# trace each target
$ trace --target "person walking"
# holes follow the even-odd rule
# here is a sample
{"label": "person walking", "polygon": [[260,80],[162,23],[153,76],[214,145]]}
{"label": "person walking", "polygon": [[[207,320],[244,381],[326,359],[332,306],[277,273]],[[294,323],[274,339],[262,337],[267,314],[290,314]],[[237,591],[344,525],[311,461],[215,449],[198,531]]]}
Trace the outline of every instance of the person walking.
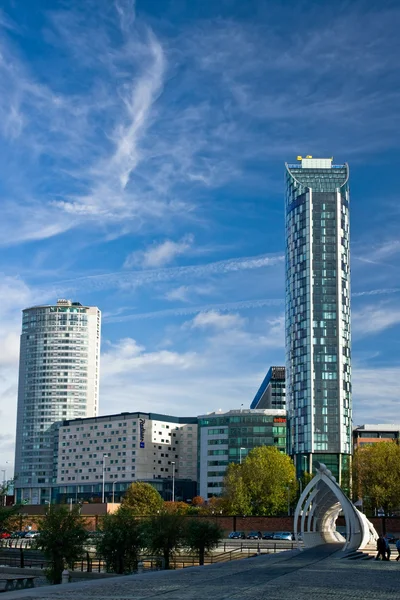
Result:
{"label": "person walking", "polygon": [[399,538],[396,542],[396,548],[398,552],[398,556],[396,557],[396,561],[399,561],[400,557],[400,540]]}
{"label": "person walking", "polygon": [[389,540],[386,536],[385,536],[386,550],[386,560],[390,561],[391,551]]}
{"label": "person walking", "polygon": [[382,535],[380,535],[377,540],[377,554],[375,560],[379,560],[381,555],[382,556],[382,560],[386,560],[386,542]]}

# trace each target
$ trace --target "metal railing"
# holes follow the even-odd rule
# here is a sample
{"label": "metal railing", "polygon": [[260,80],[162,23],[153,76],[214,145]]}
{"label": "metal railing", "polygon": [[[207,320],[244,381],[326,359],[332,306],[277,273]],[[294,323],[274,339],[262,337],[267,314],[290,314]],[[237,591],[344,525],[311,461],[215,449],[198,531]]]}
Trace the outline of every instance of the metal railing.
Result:
{"label": "metal railing", "polygon": [[[236,544],[234,549],[231,541],[225,541],[215,552],[206,554],[204,558],[204,564],[211,564],[230,561],[244,558],[262,553],[275,553],[293,549],[298,546],[293,542],[280,543],[259,540],[252,543],[246,540]],[[24,540],[11,539],[9,540],[0,540],[0,564],[13,567],[45,569],[49,566],[49,562],[41,551],[32,547],[33,540],[25,540],[30,543],[26,545],[20,544]],[[84,572],[107,573],[106,562],[92,551],[86,551],[83,558],[75,563],[72,570]],[[180,552],[175,554],[170,561],[170,569],[176,569],[199,565],[199,559],[197,555]],[[158,556],[150,556],[143,553],[139,558],[142,570],[159,570],[163,568],[163,559]]]}

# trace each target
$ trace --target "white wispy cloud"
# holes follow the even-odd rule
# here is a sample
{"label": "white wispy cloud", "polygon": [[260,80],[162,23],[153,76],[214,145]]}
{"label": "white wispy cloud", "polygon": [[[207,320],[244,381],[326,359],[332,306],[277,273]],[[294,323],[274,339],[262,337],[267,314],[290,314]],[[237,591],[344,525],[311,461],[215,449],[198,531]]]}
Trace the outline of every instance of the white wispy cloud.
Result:
{"label": "white wispy cloud", "polygon": [[214,328],[218,330],[225,330],[240,327],[244,320],[237,314],[224,314],[215,310],[211,310],[197,314],[190,324],[191,328]]}
{"label": "white wispy cloud", "polygon": [[353,334],[358,338],[379,333],[385,330],[400,324],[400,307],[389,305],[385,303],[381,303],[376,305],[369,305],[352,311],[352,328]]}
{"label": "white wispy cloud", "polygon": [[353,389],[353,402],[354,424],[373,423],[399,423],[399,415],[398,411],[399,399],[399,388],[400,366],[396,365],[390,367],[374,366],[369,368],[353,366],[353,373],[352,381]]}
{"label": "white wispy cloud", "polygon": [[141,271],[121,271],[97,275],[87,276],[55,282],[49,285],[54,296],[74,292],[82,286],[91,290],[99,290],[135,287],[148,284],[192,278],[200,278],[228,273],[272,267],[279,267],[283,265],[284,255],[262,255],[250,257],[243,257],[211,262],[198,265],[193,265],[160,269],[148,269]]}
{"label": "white wispy cloud", "polygon": [[108,378],[117,374],[124,374],[129,377],[135,372],[150,369],[174,368],[176,370],[186,369],[193,365],[197,358],[195,352],[189,352],[180,354],[169,350],[163,350],[148,352],[132,338],[120,339],[116,344],[109,343],[106,347],[102,354],[102,378]]}
{"label": "white wispy cloud", "polygon": [[176,257],[186,254],[187,252],[192,246],[194,239],[192,235],[188,234],[177,242],[170,240],[166,240],[158,244],[154,244],[150,246],[145,250],[141,251],[136,251],[128,255],[124,263],[124,267],[128,269],[139,265],[145,268],[155,268],[164,266],[173,262]]}
{"label": "white wispy cloud", "polygon": [[190,306],[186,306],[170,309],[166,309],[155,311],[113,316],[109,316],[104,320],[111,323],[149,319],[182,316],[213,311],[223,311],[255,309],[270,306],[280,306],[284,303],[284,299],[259,299],[257,300],[249,300],[233,302],[215,303],[206,305]]}
{"label": "white wispy cloud", "polygon": [[387,295],[396,294],[400,292],[400,288],[376,288],[378,289],[367,290],[358,292],[354,292],[352,293],[352,297],[374,296],[379,295]]}
{"label": "white wispy cloud", "polygon": [[216,286],[208,283],[202,283],[204,284],[190,285],[182,285],[176,288],[173,288],[167,291],[164,296],[167,301],[173,302],[177,301],[187,303],[193,301],[194,298],[212,296],[216,291]]}

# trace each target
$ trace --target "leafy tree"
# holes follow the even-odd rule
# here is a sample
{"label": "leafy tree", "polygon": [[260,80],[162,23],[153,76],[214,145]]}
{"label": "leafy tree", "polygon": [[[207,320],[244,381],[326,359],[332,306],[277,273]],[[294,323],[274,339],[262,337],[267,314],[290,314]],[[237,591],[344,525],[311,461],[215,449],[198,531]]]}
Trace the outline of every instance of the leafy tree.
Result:
{"label": "leafy tree", "polygon": [[182,545],[184,537],[184,529],[182,516],[178,514],[162,513],[156,516],[152,516],[143,526],[144,538],[144,543],[149,551],[154,554],[163,556],[165,564],[165,569],[169,569],[171,559],[174,554]]}
{"label": "leafy tree", "polygon": [[153,515],[162,510],[163,509],[164,501],[158,492],[151,484],[140,482],[134,482],[128,488],[122,500],[122,505],[128,507],[132,510],[133,514],[141,516]]}
{"label": "leafy tree", "polygon": [[50,582],[54,584],[61,584],[62,574],[65,566],[72,568],[74,563],[81,558],[85,542],[88,536],[88,533],[85,528],[85,522],[80,513],[80,507],[76,505],[71,509],[63,505],[50,505],[46,512],[45,516],[41,521],[38,528],[40,534],[36,541],[36,547],[42,550],[45,556],[50,560],[51,566],[47,570],[46,575]]}
{"label": "leafy tree", "polygon": [[199,496],[195,496],[192,500],[192,506],[196,507],[203,506],[205,502],[203,497]]}
{"label": "leafy tree", "polygon": [[353,463],[353,487],[355,499],[362,498],[364,507],[372,511],[381,507],[387,515],[393,510],[398,508],[400,504],[400,446],[394,441],[383,442],[377,443],[357,448],[354,454]]}
{"label": "leafy tree", "polygon": [[204,566],[204,561],[205,553],[210,551],[216,547],[224,537],[224,532],[220,525],[214,522],[211,522],[201,518],[197,518],[195,519],[191,519],[187,524],[184,536],[185,544],[194,552],[199,555],[199,564]]}
{"label": "leafy tree", "polygon": [[288,495],[290,503],[295,499],[297,486],[294,463],[288,456],[279,452],[278,448],[271,446],[260,446],[251,450],[241,465],[233,464],[229,465],[227,471],[224,483],[224,495],[231,514],[263,515],[268,516],[279,514],[287,509]]}
{"label": "leafy tree", "polygon": [[239,465],[234,463],[230,463],[227,468],[224,480],[224,498],[226,499],[229,514],[239,514],[248,515],[252,514],[252,509],[250,492],[246,486],[243,476],[242,466],[245,464]]}
{"label": "leafy tree", "polygon": [[138,559],[142,544],[142,533],[140,524],[129,508],[125,506],[121,506],[118,511],[112,514],[108,514],[104,516],[100,529],[102,533],[98,539],[96,545],[98,554],[104,558],[107,566],[107,570],[120,574],[131,573],[137,569]]}
{"label": "leafy tree", "polygon": [[165,501],[164,503],[163,510],[171,514],[179,514],[184,515],[189,513],[191,507],[187,503],[179,501],[177,502]]}
{"label": "leafy tree", "polygon": [[15,505],[8,507],[0,506],[0,531],[9,528],[14,529],[14,521],[16,516],[20,510],[20,505]]}

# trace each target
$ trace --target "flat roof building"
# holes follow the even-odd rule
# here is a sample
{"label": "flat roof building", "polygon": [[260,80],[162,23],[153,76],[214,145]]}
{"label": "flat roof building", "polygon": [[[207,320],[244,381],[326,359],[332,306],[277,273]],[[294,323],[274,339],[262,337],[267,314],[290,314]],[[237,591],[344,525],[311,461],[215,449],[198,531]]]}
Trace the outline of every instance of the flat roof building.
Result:
{"label": "flat roof building", "polygon": [[314,472],[313,465],[317,460],[327,465],[341,486],[350,482],[352,443],[350,296],[349,168],[347,164],[334,165],[330,159],[308,157],[298,157],[298,164],[286,164],[286,191],[285,210],[286,232],[286,321],[285,326],[286,348],[286,395],[288,411],[288,451],[294,459],[298,477],[303,471]]}
{"label": "flat roof building", "polygon": [[400,436],[400,424],[363,424],[353,428],[353,445],[354,449],[370,444],[388,441],[395,441],[399,444]]}
{"label": "flat roof building", "polygon": [[190,500],[196,492],[197,468],[197,419],[193,417],[175,417],[156,413],[134,412],[119,413],[91,418],[67,420],[60,423],[57,432],[56,460],[54,466],[54,499],[88,500],[102,497],[103,469],[104,468],[105,496],[109,502],[112,495],[117,501],[130,484],[135,481],[146,481],[153,484],[167,500],[172,500],[172,478],[175,482],[175,499]]}
{"label": "flat roof building", "polygon": [[242,410],[233,410],[223,413],[212,413],[198,417],[199,459],[199,471],[198,475],[199,493],[204,499],[220,495],[223,490],[223,482],[226,469],[229,463],[240,463],[254,447],[275,445],[282,452],[286,452],[286,410],[267,409],[244,409]]}

